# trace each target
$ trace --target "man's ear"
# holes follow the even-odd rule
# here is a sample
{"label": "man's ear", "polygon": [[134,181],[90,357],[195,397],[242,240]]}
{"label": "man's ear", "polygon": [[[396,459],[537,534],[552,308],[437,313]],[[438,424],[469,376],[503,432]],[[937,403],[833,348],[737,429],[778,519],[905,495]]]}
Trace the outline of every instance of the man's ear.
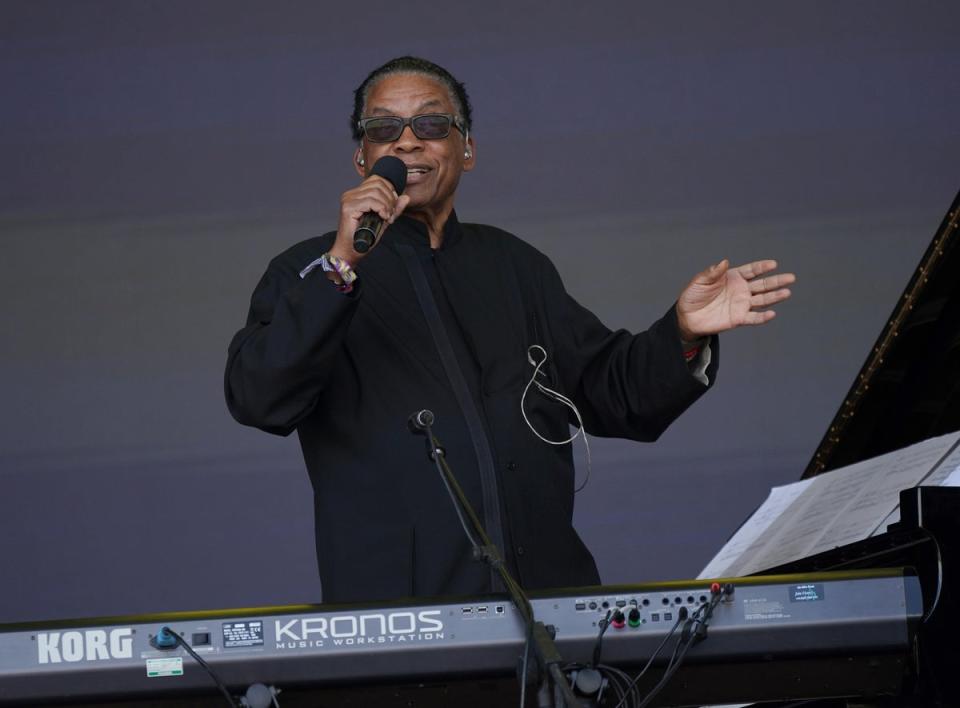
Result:
{"label": "man's ear", "polygon": [[362,146],[358,146],[354,154],[354,159],[353,161],[354,167],[358,174],[362,179],[367,177],[367,173],[363,153]]}
{"label": "man's ear", "polygon": [[463,169],[465,172],[474,169],[476,158],[476,145],[474,139],[468,133],[465,140],[464,163]]}

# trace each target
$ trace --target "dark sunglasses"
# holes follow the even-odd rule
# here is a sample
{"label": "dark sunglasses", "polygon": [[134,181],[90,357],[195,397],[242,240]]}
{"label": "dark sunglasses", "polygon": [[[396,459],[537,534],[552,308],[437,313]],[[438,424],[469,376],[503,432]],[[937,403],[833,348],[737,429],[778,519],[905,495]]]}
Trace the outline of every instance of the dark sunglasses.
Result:
{"label": "dark sunglasses", "polygon": [[459,118],[449,114],[424,114],[406,118],[390,116],[362,118],[358,122],[358,126],[370,142],[380,143],[397,141],[400,137],[406,126],[410,126],[415,136],[424,140],[444,139],[449,135],[451,124],[466,137],[466,130]]}

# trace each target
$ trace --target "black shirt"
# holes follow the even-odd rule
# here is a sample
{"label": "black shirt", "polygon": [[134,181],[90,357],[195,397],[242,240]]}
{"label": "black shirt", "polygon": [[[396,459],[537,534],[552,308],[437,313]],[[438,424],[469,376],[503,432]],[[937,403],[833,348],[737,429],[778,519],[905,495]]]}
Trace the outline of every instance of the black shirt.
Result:
{"label": "black shirt", "polygon": [[[325,601],[377,600],[396,597],[489,592],[490,574],[475,560],[436,471],[424,455],[423,441],[410,435],[405,424],[412,411],[428,408],[436,414],[435,430],[464,489],[483,517],[479,456],[449,381],[401,255],[404,244],[416,252],[477,409],[493,456],[508,565],[527,589],[598,584],[596,564],[572,527],[574,472],[570,448],[545,445],[525,426],[519,399],[534,368],[527,362],[527,347],[538,343],[548,352],[547,383],[576,401],[590,434],[653,440],[707,388],[690,374],[683,357],[673,308],[644,334],[609,330],[568,295],[550,261],[533,247],[494,227],[458,223],[454,214],[445,226],[442,248],[431,252],[424,224],[402,217],[383,235],[381,244],[357,266],[358,288],[345,297],[318,271],[301,278],[298,273],[332,246],[334,233],[301,242],[273,259],[253,294],[247,325],[231,341],[225,381],[228,406],[238,421],[281,435],[297,430],[314,490],[317,553]],[[527,399],[527,415],[542,434],[557,440],[568,438],[569,411],[539,394]],[[709,380],[714,382],[719,349],[713,340]]]}

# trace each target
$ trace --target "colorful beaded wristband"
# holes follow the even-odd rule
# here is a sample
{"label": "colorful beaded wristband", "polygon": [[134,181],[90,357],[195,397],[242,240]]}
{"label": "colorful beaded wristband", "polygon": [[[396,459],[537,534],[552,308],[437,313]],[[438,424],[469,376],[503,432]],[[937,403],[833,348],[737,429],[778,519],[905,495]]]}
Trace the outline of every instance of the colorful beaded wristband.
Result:
{"label": "colorful beaded wristband", "polygon": [[321,256],[320,263],[324,272],[333,273],[339,277],[339,282],[334,281],[335,286],[340,292],[347,293],[352,291],[357,276],[350,265],[345,259],[325,253]]}

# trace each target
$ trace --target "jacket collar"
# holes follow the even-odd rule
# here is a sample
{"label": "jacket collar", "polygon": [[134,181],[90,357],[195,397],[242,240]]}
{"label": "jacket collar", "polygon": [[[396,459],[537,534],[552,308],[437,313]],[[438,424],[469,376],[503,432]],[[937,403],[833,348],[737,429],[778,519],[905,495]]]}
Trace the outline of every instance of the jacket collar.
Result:
{"label": "jacket collar", "polygon": [[[409,216],[401,215],[385,232],[382,236],[388,239],[385,244],[408,243],[419,251],[430,248],[429,237],[426,224]],[[456,247],[463,237],[462,230],[455,211],[453,210],[444,225],[442,243],[438,251],[447,251]]]}

